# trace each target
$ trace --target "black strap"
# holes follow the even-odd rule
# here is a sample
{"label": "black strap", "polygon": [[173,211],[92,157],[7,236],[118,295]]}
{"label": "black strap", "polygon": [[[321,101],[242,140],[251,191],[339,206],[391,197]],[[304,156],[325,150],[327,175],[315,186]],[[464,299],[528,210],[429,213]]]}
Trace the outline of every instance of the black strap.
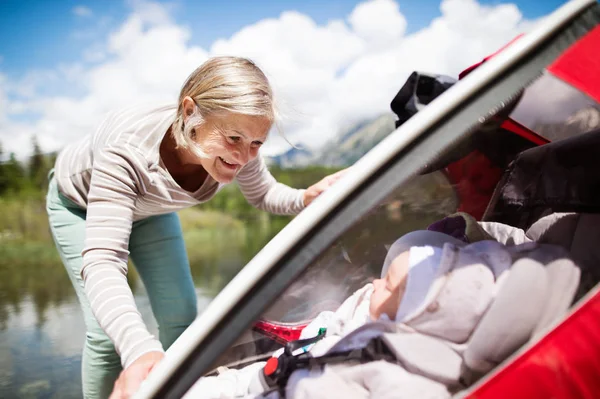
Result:
{"label": "black strap", "polygon": [[[285,387],[290,376],[294,371],[302,369],[309,369],[326,365],[352,361],[362,363],[382,360],[396,363],[397,359],[381,337],[374,337],[365,347],[357,349],[340,352],[330,353],[318,357],[314,357],[308,352],[297,355],[293,355],[286,350],[279,358],[271,358],[263,370],[263,377],[269,391],[278,390],[282,396],[284,396]],[[307,345],[307,343],[297,346],[300,347]]]}

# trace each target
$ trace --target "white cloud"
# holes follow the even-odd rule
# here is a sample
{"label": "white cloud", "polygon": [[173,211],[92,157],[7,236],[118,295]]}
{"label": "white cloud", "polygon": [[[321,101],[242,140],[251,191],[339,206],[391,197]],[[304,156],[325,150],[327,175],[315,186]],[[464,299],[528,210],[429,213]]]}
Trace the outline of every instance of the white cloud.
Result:
{"label": "white cloud", "polygon": [[[515,5],[482,6],[474,0],[442,0],[441,16],[419,31],[406,36],[406,21],[397,3],[391,0],[369,0],[358,5],[346,19],[336,19],[320,25],[309,17],[297,12],[284,12],[278,18],[266,19],[245,27],[229,38],[218,40],[207,50],[191,45],[189,30],[174,23],[165,5],[141,1],[129,1],[133,11],[124,23],[98,46],[82,54],[83,60],[96,62],[94,66],[63,66],[53,71],[31,75],[7,88],[0,80],[0,94],[15,104],[10,113],[0,106],[0,140],[4,146],[20,153],[27,149],[31,134],[36,133],[45,149],[52,150],[91,132],[108,110],[139,101],[174,101],[186,76],[210,55],[229,54],[248,56],[264,69],[271,81],[284,116],[284,133],[293,142],[302,142],[312,147],[321,145],[345,126],[389,110],[389,102],[411,71],[418,70],[454,75],[499,47],[533,24],[525,20]],[[43,83],[49,79],[67,82],[83,94],[78,96],[39,95]],[[274,134],[265,147],[266,154],[289,148],[281,138]],[[31,108],[42,115],[32,123],[23,117]]]}
{"label": "white cloud", "polygon": [[357,5],[351,14],[348,19],[353,31],[359,36],[367,40],[370,47],[380,48],[384,45],[393,45],[393,42],[399,40],[405,32],[407,23],[404,17],[400,12],[398,5],[393,0],[373,0]]}
{"label": "white cloud", "polygon": [[73,8],[72,11],[76,16],[81,17],[91,17],[93,14],[92,10],[90,8],[83,6],[77,6]]}
{"label": "white cloud", "polygon": [[146,0],[126,0],[132,9],[134,14],[146,22],[153,25],[163,25],[172,23],[170,12],[174,9],[174,4],[164,3],[157,3]]}

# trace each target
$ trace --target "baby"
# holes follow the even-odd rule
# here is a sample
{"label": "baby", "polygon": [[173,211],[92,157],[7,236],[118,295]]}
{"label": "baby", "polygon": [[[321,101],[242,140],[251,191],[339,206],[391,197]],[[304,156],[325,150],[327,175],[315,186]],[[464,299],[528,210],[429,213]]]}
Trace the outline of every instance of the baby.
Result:
{"label": "baby", "polygon": [[[408,253],[404,253],[394,262],[390,266],[384,277],[366,285],[347,298],[336,312],[326,311],[322,312],[307,326],[302,331],[300,339],[311,338],[317,335],[322,328],[326,329],[326,336],[315,344],[305,347],[301,351],[309,350],[315,356],[322,355],[345,335],[368,322],[383,317],[395,318],[395,311],[402,296],[401,291],[405,285],[409,265],[405,261]],[[183,398],[190,399],[199,399],[236,398],[251,397],[265,391],[258,377],[266,363],[261,361],[238,370],[233,369],[223,372],[217,376],[201,378],[186,394]],[[279,350],[272,355],[278,357],[284,350]]]}
{"label": "baby", "polygon": [[[326,328],[325,337],[313,345],[300,349],[310,351],[313,356],[323,355],[347,334],[369,322],[383,319],[393,321],[409,331],[417,332],[440,338],[458,344],[465,343],[494,298],[503,280],[519,253],[527,253],[528,248],[507,247],[495,241],[483,241],[467,244],[446,234],[429,231],[418,231],[403,236],[390,247],[382,268],[382,278],[377,279],[355,292],[334,312],[327,311],[320,314],[302,331],[301,339],[315,337],[321,329]],[[201,378],[186,394],[186,398],[219,398],[250,397],[261,393],[264,389],[257,377],[266,363],[259,362],[239,370],[228,370],[216,377]],[[281,352],[273,354],[279,356]]]}

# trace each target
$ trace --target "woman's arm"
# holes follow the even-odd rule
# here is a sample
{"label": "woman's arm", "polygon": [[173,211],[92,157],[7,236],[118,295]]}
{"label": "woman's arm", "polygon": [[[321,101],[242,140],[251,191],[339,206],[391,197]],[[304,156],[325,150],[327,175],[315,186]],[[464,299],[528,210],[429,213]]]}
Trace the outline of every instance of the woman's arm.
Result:
{"label": "woman's arm", "polygon": [[292,215],[297,214],[305,207],[304,200],[304,194],[305,190],[295,189],[277,182],[268,169],[263,159],[260,155],[244,166],[237,176],[236,179],[244,196],[250,204],[259,209],[275,214]]}
{"label": "woman's arm", "polygon": [[127,264],[129,253],[128,248],[136,197],[144,188],[136,170],[147,166],[143,157],[133,149],[123,148],[104,148],[95,152],[88,202],[86,222],[86,233],[81,274],[84,281],[85,291],[92,310],[101,327],[112,340],[125,369],[141,356],[150,352],[163,351],[161,344],[154,336],[149,333],[135,304],[132,292],[127,282]]}
{"label": "woman's arm", "polygon": [[307,206],[317,197],[346,173],[348,169],[345,169],[331,175],[327,176],[311,186],[307,189],[295,189],[277,182],[268,169],[262,157],[258,156],[257,158],[245,165],[237,176],[237,180],[241,190],[248,202],[257,208],[271,213],[292,215],[298,213]]}

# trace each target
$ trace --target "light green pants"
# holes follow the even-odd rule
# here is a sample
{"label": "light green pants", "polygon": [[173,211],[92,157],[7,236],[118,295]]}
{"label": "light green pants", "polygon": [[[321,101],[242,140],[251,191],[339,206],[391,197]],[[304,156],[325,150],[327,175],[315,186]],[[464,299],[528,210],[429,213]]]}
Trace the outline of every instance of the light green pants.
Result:
{"label": "light green pants", "polygon": [[[151,306],[159,328],[159,339],[166,350],[197,316],[197,301],[179,221],[177,214],[172,213],[152,217],[133,223],[129,246],[131,258],[147,290]],[[61,194],[51,171],[47,203],[47,210],[52,234],[57,248],[74,287],[83,313],[87,331],[82,360],[82,379],[83,395],[85,399],[107,398],[112,390],[115,381],[121,370],[121,361],[111,341],[99,325],[92,312],[85,294],[80,273],[82,266],[82,252],[84,245],[86,212]]]}

